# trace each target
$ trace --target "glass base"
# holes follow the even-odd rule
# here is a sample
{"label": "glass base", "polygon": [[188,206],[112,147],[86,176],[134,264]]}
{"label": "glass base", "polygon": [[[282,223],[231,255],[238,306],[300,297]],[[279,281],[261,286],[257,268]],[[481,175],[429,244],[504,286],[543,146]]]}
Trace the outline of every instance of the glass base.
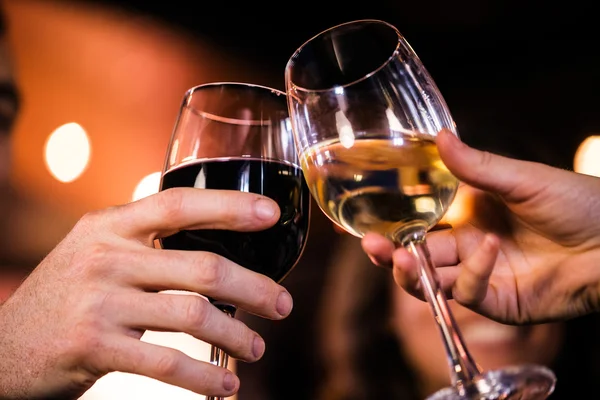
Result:
{"label": "glass base", "polygon": [[472,383],[460,390],[452,387],[442,389],[428,397],[426,400],[545,400],[554,390],[556,379],[554,373],[546,367],[526,365],[522,366],[508,367],[504,369],[487,371],[474,379]]}

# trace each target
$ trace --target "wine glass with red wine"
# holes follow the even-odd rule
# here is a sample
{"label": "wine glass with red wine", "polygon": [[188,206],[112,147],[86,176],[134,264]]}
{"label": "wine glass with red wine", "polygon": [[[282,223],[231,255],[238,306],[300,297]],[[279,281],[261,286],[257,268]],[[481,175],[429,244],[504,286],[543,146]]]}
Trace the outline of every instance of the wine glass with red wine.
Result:
{"label": "wine glass with red wine", "polygon": [[[192,187],[209,190],[235,190],[260,194],[269,197],[278,203],[281,212],[280,219],[273,227],[257,232],[239,232],[224,230],[185,230],[160,240],[161,247],[169,249],[212,252],[227,258],[244,267],[263,274],[278,282],[282,281],[298,262],[304,248],[309,228],[310,195],[299,164],[288,112],[285,93],[267,87],[242,83],[210,83],[191,88],[185,94],[167,152],[160,185],[160,191],[175,187]],[[228,355],[213,345],[211,353],[211,363],[227,368]],[[207,298],[211,303],[234,318],[236,307],[213,298]]]}

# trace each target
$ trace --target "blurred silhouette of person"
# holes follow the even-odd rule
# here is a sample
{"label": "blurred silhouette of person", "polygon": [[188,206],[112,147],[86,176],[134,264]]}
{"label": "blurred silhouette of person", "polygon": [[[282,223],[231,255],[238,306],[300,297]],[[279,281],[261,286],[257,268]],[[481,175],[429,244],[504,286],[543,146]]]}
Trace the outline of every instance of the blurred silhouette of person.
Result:
{"label": "blurred silhouette of person", "polygon": [[[486,370],[508,365],[530,363],[547,365],[555,371],[558,381],[552,399],[568,399],[582,396],[591,397],[596,392],[595,383],[600,377],[600,348],[597,341],[600,327],[599,279],[600,240],[594,222],[600,215],[597,199],[600,195],[600,179],[531,160],[514,158],[519,151],[502,151],[507,156],[495,155],[512,143],[492,146],[492,152],[482,151],[467,145],[448,132],[440,132],[437,142],[445,165],[464,183],[460,190],[469,194],[473,204],[467,219],[448,228],[437,229],[428,234],[428,246],[458,324],[475,359]],[[415,258],[404,248],[395,248],[386,238],[369,233],[361,241],[351,237],[330,272],[328,283],[333,298],[324,297],[324,356],[328,366],[320,400],[386,398],[422,398],[450,384],[438,329],[420,290]],[[529,139],[531,145],[542,151],[548,144]],[[368,254],[359,261],[358,241]],[[366,268],[371,262],[392,268]]]}
{"label": "blurred silhouette of person", "polygon": [[[320,385],[316,390],[314,398],[320,400],[342,400],[394,399],[419,400],[450,384],[448,366],[439,331],[428,304],[412,296],[396,285],[389,268],[376,268],[360,248],[360,239],[346,234],[335,253],[327,273],[318,320],[321,328],[321,345],[317,348],[324,366],[320,372],[324,375]],[[558,382],[552,399],[569,399],[579,393],[591,395],[600,376],[597,336],[600,332],[600,320],[596,314],[564,322],[514,326],[495,322],[450,300],[450,305],[469,349],[477,362],[486,370],[504,366],[531,363],[549,366],[557,374]]]}
{"label": "blurred silhouette of person", "polygon": [[[19,93],[14,78],[12,60],[10,56],[6,36],[6,29],[4,17],[0,9],[0,227],[4,227],[4,223],[7,218],[7,213],[10,209],[11,188],[9,183],[10,175],[11,153],[10,134],[18,114],[19,108]],[[0,303],[19,285],[26,272],[10,265],[0,265]],[[0,253],[0,263],[5,264],[8,260]]]}

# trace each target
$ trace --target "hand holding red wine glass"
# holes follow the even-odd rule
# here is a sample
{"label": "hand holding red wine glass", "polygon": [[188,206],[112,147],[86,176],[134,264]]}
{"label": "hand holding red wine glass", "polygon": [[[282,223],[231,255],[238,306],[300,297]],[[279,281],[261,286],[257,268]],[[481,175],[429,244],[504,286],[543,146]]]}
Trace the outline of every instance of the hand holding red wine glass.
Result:
{"label": "hand holding red wine glass", "polygon": [[[297,263],[303,251],[308,234],[310,210],[310,196],[299,163],[288,114],[286,97],[284,93],[262,86],[240,83],[211,83],[192,88],[186,92],[167,152],[160,187],[161,191],[176,187],[192,187],[204,190],[239,191],[261,194],[274,200],[280,206],[280,218],[271,228],[257,232],[241,232],[218,229],[183,230],[160,240],[161,246],[165,249],[211,252],[227,258],[244,267],[267,276],[277,282],[281,282]],[[213,345],[211,353],[211,363],[227,368],[228,355]],[[231,316],[235,316],[236,306],[209,297],[210,302]]]}

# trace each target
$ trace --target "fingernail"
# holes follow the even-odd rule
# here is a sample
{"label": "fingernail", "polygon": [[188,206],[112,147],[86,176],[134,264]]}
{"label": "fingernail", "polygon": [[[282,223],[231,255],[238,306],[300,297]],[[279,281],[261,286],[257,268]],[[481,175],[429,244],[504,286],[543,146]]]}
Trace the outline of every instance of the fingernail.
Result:
{"label": "fingernail", "polygon": [[392,269],[393,269],[393,264],[394,263],[390,262],[385,263],[378,260],[373,256],[370,255],[368,256],[371,262],[376,266]]}
{"label": "fingernail", "polygon": [[254,355],[256,359],[260,359],[264,353],[265,349],[265,343],[263,339],[259,336],[256,336],[253,343],[253,349],[252,347],[253,355]]}
{"label": "fingernail", "polygon": [[274,205],[271,201],[261,198],[255,201],[255,210],[256,214],[259,218],[267,220],[272,219],[275,215],[277,211]]}
{"label": "fingernail", "polygon": [[237,383],[237,379],[236,376],[231,373],[227,372],[229,373],[226,373],[223,379],[223,388],[227,391],[233,391],[236,387]]}
{"label": "fingernail", "polygon": [[291,311],[293,306],[293,302],[292,298],[288,292],[286,291],[282,291],[284,292],[281,292],[278,298],[276,305],[276,309],[279,314],[283,317],[288,316]]}

